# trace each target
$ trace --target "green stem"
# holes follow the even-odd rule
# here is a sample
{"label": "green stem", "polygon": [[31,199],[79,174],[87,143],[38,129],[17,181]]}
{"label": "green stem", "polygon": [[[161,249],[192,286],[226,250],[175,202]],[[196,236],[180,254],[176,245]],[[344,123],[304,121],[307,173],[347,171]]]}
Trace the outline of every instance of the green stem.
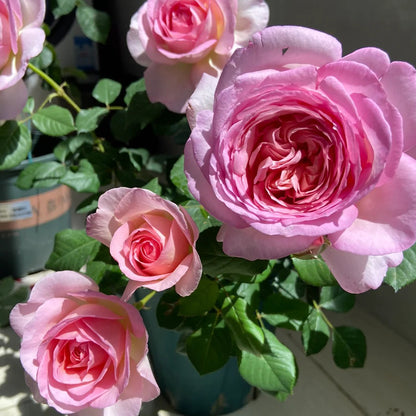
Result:
{"label": "green stem", "polygon": [[134,305],[138,310],[143,309],[146,304],[156,293],[156,291],[152,291],[142,299],[134,304]]}
{"label": "green stem", "polygon": [[80,112],[81,108],[77,105],[65,91],[63,87],[60,85],[44,72],[29,62],[28,66],[32,71],[38,75],[54,89],[58,95],[59,96],[61,97],[78,112]]}
{"label": "green stem", "polygon": [[313,301],[313,305],[315,309],[319,312],[325,322],[331,330],[334,330],[334,326],[332,324],[328,319],[322,310],[319,304],[314,300]]}

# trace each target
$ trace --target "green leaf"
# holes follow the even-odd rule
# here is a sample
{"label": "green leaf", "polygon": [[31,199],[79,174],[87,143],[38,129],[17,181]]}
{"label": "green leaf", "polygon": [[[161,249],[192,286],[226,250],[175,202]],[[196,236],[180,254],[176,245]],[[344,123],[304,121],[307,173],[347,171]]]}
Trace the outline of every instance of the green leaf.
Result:
{"label": "green leaf", "polygon": [[61,16],[68,14],[75,8],[76,2],[78,0],[50,0],[49,5],[50,8],[55,18],[59,18]]}
{"label": "green leaf", "polygon": [[101,261],[92,261],[87,264],[86,273],[89,277],[91,277],[98,285],[101,282],[104,276],[107,269],[107,264]]}
{"label": "green leaf", "polygon": [[150,123],[160,116],[165,109],[163,105],[159,103],[151,103],[148,98],[146,92],[136,92],[131,99],[127,112],[127,123],[130,125],[138,125],[142,130]]}
{"label": "green leaf", "polygon": [[63,136],[75,130],[74,121],[72,115],[68,109],[56,105],[52,105],[38,111],[34,114],[32,119],[35,126],[43,133],[50,136]]}
{"label": "green leaf", "polygon": [[219,325],[217,314],[209,314],[201,323],[201,327],[195,332],[187,338],[186,346],[186,350],[188,357],[200,374],[206,374],[214,371],[222,367],[229,360],[232,344],[230,341],[230,334],[224,326],[222,321]]}
{"label": "green leaf", "polygon": [[144,81],[144,77],[130,84],[126,89],[126,93],[124,99],[124,101],[126,105],[130,105],[132,99],[134,95],[138,92],[145,92],[146,90]]}
{"label": "green leaf", "polygon": [[94,211],[98,208],[98,199],[100,195],[99,193],[96,193],[89,196],[85,199],[77,206],[76,211],[77,214],[88,214]]}
{"label": "green leaf", "polygon": [[292,261],[296,270],[303,281],[310,285],[317,286],[325,286],[332,285],[336,284],[336,281],[325,262],[321,258],[311,259],[301,259],[296,257],[292,257]]}
{"label": "green leaf", "polygon": [[153,192],[158,195],[161,195],[162,191],[162,188],[157,177],[155,178],[154,178],[141,188],[149,190]]}
{"label": "green leaf", "polygon": [[415,281],[416,279],[416,245],[415,245],[403,252],[403,260],[400,265],[394,268],[389,268],[386,276],[384,282],[393,288],[395,292],[399,291],[402,288]]}
{"label": "green leaf", "polygon": [[253,317],[254,313],[246,301],[238,297],[228,296],[225,299],[221,309],[226,325],[231,331],[237,345],[240,350],[247,351],[255,355],[259,354],[262,349],[264,341],[264,334],[261,327],[254,322]]}
{"label": "green leaf", "polygon": [[159,325],[164,328],[170,329],[174,329],[180,326],[184,319],[185,318],[178,314],[180,296],[173,290],[169,290],[164,293],[161,298],[156,309],[156,314]]}
{"label": "green leaf", "polygon": [[54,149],[54,154],[57,159],[62,162],[65,162],[67,158],[71,153],[74,154],[80,150],[84,145],[93,145],[94,139],[90,134],[81,134],[67,138],[59,143]]}
{"label": "green leaf", "polygon": [[190,199],[194,199],[190,192],[188,188],[188,182],[184,170],[184,156],[182,155],[176,162],[170,172],[170,179],[182,195],[186,196]]}
{"label": "green leaf", "polygon": [[265,299],[262,309],[262,315],[272,326],[280,326],[297,330],[308,316],[310,306],[301,300],[286,297],[279,293],[274,293]]}
{"label": "green leaf", "polygon": [[268,267],[269,263],[267,260],[250,261],[245,259],[227,256],[222,250],[221,244],[216,241],[216,236],[218,232],[217,228],[212,227],[201,233],[197,243],[197,250],[200,256],[204,268],[204,272],[213,277],[221,276],[235,280],[248,278],[249,280],[261,273]]}
{"label": "green leaf", "polygon": [[93,97],[98,101],[108,106],[109,105],[114,102],[119,95],[121,91],[122,86],[120,83],[110,79],[104,78],[97,83],[92,92]]}
{"label": "green leaf", "polygon": [[24,124],[19,124],[15,121],[6,121],[0,128],[0,170],[10,169],[18,165],[27,158],[27,156],[31,149],[32,141],[30,132]]}
{"label": "green leaf", "polygon": [[280,392],[291,394],[297,379],[297,371],[295,359],[292,352],[278,340],[274,334],[268,330],[264,330],[265,344],[261,352],[256,355],[246,351],[242,351],[239,367],[240,372],[242,376],[247,382],[260,389],[277,395]]}
{"label": "green leaf", "polygon": [[305,351],[306,355],[315,354],[319,352],[324,348],[328,341],[330,334],[330,329],[329,327],[323,318],[321,313],[317,310],[313,309],[304,323],[302,329],[302,341]]}
{"label": "green leaf", "polygon": [[148,162],[150,155],[148,150],[146,149],[141,149],[143,148],[136,149],[122,148],[119,153],[126,153],[128,156],[131,163],[137,171],[141,171],[146,165]]}
{"label": "green leaf", "polygon": [[203,277],[200,281],[198,287],[191,295],[184,297],[179,300],[179,308],[178,313],[183,316],[197,316],[202,315],[206,312],[210,311],[213,306],[214,306],[219,294],[219,289],[217,283],[214,281]]}
{"label": "green leaf", "polygon": [[23,110],[23,112],[28,114],[32,114],[35,108],[35,101],[33,97],[28,97],[28,99]]}
{"label": "green leaf", "polygon": [[189,124],[186,117],[184,115],[172,113],[166,111],[163,115],[153,122],[152,123],[152,127],[155,134],[159,137],[168,137],[170,141],[175,143],[175,144],[183,146],[189,138],[191,131]]}
{"label": "green leaf", "polygon": [[77,128],[78,132],[82,133],[91,132],[97,128],[101,120],[108,112],[107,108],[99,107],[93,107],[85,110],[82,110],[77,114],[75,123]]}
{"label": "green leaf", "polygon": [[82,267],[95,258],[100,248],[101,243],[98,241],[86,235],[85,230],[76,230],[69,229],[58,232],[55,236],[54,248],[46,264],[46,268],[51,269],[56,271],[61,270],[70,270],[79,271]]}
{"label": "green leaf", "polygon": [[21,171],[15,184],[21,189],[42,188],[51,187],[58,184],[61,178],[65,174],[67,170],[65,166],[55,161],[51,161],[47,162],[38,162],[30,164]]}
{"label": "green leaf", "polygon": [[111,24],[110,18],[107,13],[97,10],[89,6],[84,3],[78,5],[76,12],[76,17],[79,24],[84,34],[89,38],[96,42],[105,43],[109,33]]}
{"label": "green leaf", "polygon": [[326,286],[321,289],[319,306],[322,308],[337,312],[346,312],[352,309],[355,303],[355,295],[345,292],[341,287],[337,286]]}
{"label": "green leaf", "polygon": [[31,59],[31,63],[35,66],[40,69],[44,69],[51,65],[55,57],[54,51],[53,51],[51,46],[48,44],[46,44],[40,54],[35,57]]}
{"label": "green leaf", "polygon": [[360,329],[351,327],[341,326],[333,329],[333,343],[332,352],[334,361],[339,368],[347,368],[351,367],[360,368],[364,366],[366,355],[366,340],[364,335]]}
{"label": "green leaf", "polygon": [[78,192],[90,192],[94,193],[98,192],[100,185],[100,181],[91,164],[87,159],[81,159],[78,169],[74,172],[68,170],[65,175],[61,179],[61,183],[66,185],[70,187]]}
{"label": "green leaf", "polygon": [[196,224],[200,232],[201,232],[211,227],[218,227],[221,223],[209,214],[207,212],[199,202],[193,199],[180,204],[180,205],[184,207],[190,215]]}

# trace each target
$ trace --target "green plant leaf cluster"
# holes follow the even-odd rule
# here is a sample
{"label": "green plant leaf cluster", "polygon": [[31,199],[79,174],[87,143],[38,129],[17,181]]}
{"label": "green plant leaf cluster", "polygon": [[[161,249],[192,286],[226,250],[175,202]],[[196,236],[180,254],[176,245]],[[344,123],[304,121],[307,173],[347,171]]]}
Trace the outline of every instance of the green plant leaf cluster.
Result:
{"label": "green plant leaf cluster", "polygon": [[111,23],[110,18],[107,14],[92,7],[82,0],[51,0],[49,5],[55,18],[68,14],[75,10],[77,20],[82,30],[87,37],[96,42],[105,43],[109,32]]}

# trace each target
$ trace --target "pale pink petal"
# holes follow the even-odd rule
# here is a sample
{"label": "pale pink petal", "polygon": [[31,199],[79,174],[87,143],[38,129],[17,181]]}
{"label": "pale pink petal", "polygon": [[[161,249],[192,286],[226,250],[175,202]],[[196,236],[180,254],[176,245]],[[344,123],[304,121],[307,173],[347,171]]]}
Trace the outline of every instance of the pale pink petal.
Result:
{"label": "pale pink petal", "polygon": [[88,215],[86,222],[86,233],[91,237],[96,239],[107,246],[109,246],[111,242],[112,236],[120,224],[114,216],[114,213],[121,199],[132,190],[129,188],[119,187],[117,188],[113,188],[101,195],[98,201],[98,208],[95,214]]}
{"label": "pale pink petal", "polygon": [[127,46],[130,53],[134,60],[141,65],[146,67],[150,65],[151,61],[150,59],[146,54],[146,46],[149,40],[149,38],[143,30],[145,24],[144,20],[147,6],[147,2],[145,2],[139,9],[131,18],[129,31],[127,33]]}
{"label": "pale pink petal", "polygon": [[[184,276],[186,280],[180,287],[181,290],[180,296],[186,296],[190,294],[189,290],[193,287],[194,289],[197,287],[201,275],[196,274],[201,270],[200,264],[194,260],[194,254],[189,254],[172,272],[163,275],[145,276],[141,277],[137,275],[133,276],[132,274],[126,276],[131,278],[123,294],[122,299],[127,301],[139,287],[145,287],[152,290],[159,291],[163,291],[179,283]],[[194,272],[196,273],[191,275],[187,271]],[[183,295],[181,293],[186,293]]]}
{"label": "pale pink petal", "polygon": [[342,53],[340,43],[333,37],[327,34],[309,28],[290,26],[276,26],[269,27],[255,34],[249,44],[246,48],[238,49],[229,60],[229,64],[225,67],[219,83],[219,89],[223,89],[234,83],[234,81],[240,74],[253,72],[265,69],[273,69],[282,70],[288,65],[313,65],[318,67],[330,62],[340,59]]}
{"label": "pale pink petal", "polygon": [[172,65],[167,65],[152,63],[145,72],[144,76],[148,97],[151,102],[162,102],[170,111],[178,113],[185,113],[188,101],[192,94],[195,88],[191,78],[192,65],[183,63],[179,63]]}
{"label": "pale pink petal", "polygon": [[[142,378],[142,382],[141,395],[143,401],[147,402],[153,400],[159,396],[160,392],[159,388],[154,377],[148,357],[146,355],[137,367],[137,371]],[[135,382],[132,382],[131,385],[134,386]]]}
{"label": "pale pink petal", "polygon": [[357,219],[350,227],[343,231],[329,236],[329,239],[336,249],[364,255],[383,255],[402,251],[413,245],[416,240],[416,161],[404,153],[393,179],[382,186],[376,188],[358,203],[359,214]]}
{"label": "pale pink petal", "polygon": [[37,380],[38,367],[39,363],[33,358],[37,356],[39,347],[44,340],[45,336],[51,328],[63,319],[67,314],[72,312],[76,308],[77,304],[73,301],[67,299],[57,298],[53,299],[53,298],[39,306],[30,323],[25,326],[23,334],[20,352],[20,360],[25,370],[33,379]]}
{"label": "pale pink petal", "polygon": [[207,137],[211,134],[205,130],[208,126],[213,113],[205,111],[198,114],[198,126],[193,131],[191,137],[186,144],[184,153],[185,157],[184,163],[185,171],[188,181],[188,186],[190,191],[197,200],[200,201],[204,208],[215,217],[224,222],[238,226],[244,225],[240,218],[226,207],[217,197],[214,193],[212,187],[204,173],[201,170],[201,166],[210,167],[208,162],[210,147]]}
{"label": "pale pink petal", "polygon": [[[6,89],[0,91],[0,120],[12,120],[16,118],[22,111],[27,100],[28,94],[26,87],[23,81],[18,81],[16,84]],[[0,77],[1,80],[1,74]]]}
{"label": "pale pink petal", "polygon": [[180,280],[176,283],[175,288],[176,292],[181,296],[187,296],[191,294],[197,287],[199,283],[202,273],[202,265],[198,254],[194,248],[194,252],[189,255],[190,261],[188,269],[183,275]]}
{"label": "pale pink petal", "polygon": [[305,251],[314,241],[316,237],[301,236],[291,237],[276,236],[263,234],[252,228],[244,228],[242,229],[234,228],[228,225],[223,225],[220,230],[217,237],[218,241],[223,241],[223,252],[232,257],[240,257],[248,260],[267,259],[276,259],[284,257],[294,253]]}
{"label": "pale pink petal", "polygon": [[193,129],[196,125],[196,115],[200,112],[204,110],[212,110],[214,103],[214,94],[216,86],[218,82],[217,78],[211,75],[204,73],[202,77],[190,99],[189,98],[188,106],[186,112],[187,119],[191,129]]}
{"label": "pale pink petal", "polygon": [[269,8],[267,3],[263,0],[238,0],[238,9],[236,26],[235,31],[235,42],[241,46],[245,46],[251,36],[258,31],[261,30],[267,26],[269,19]]}
{"label": "pale pink petal", "polygon": [[389,102],[397,107],[403,118],[404,146],[406,152],[416,145],[416,111],[413,110],[416,108],[416,71],[414,67],[405,62],[393,62],[382,78],[381,82],[387,94]]}
{"label": "pale pink petal", "polygon": [[188,225],[182,212],[176,204],[168,200],[162,198],[156,194],[148,190],[140,188],[130,188],[130,192],[127,192],[122,199],[120,199],[114,214],[121,224],[131,220],[136,220],[142,215],[159,210],[168,212],[183,229],[186,229]]}
{"label": "pale pink petal", "polygon": [[42,25],[44,19],[45,13],[45,0],[19,0],[20,2],[22,14],[23,22],[24,25],[29,27],[38,26]]}
{"label": "pale pink petal", "polygon": [[221,10],[224,20],[224,26],[222,35],[218,41],[215,47],[215,52],[224,55],[228,55],[232,48],[235,41],[234,36],[234,32],[236,24],[237,4],[241,1],[237,0],[217,0],[217,3]]}
{"label": "pale pink petal", "polygon": [[385,74],[389,67],[390,63],[389,57],[387,53],[377,48],[372,47],[368,47],[359,49],[343,57],[342,60],[354,61],[365,65],[368,67],[380,78]]}
{"label": "pale pink petal", "polygon": [[[333,233],[339,230],[343,230],[351,225],[357,217],[358,212],[355,206],[351,205],[345,209],[340,209],[332,214],[327,216],[322,216],[310,221],[302,219],[297,224],[295,219],[287,224],[282,221],[271,222],[250,220],[247,219],[247,223],[256,230],[265,235],[279,235],[283,237],[296,237],[300,235],[307,237],[319,236]],[[274,217],[278,217],[276,213]]]}
{"label": "pale pink petal", "polygon": [[21,337],[23,336],[24,329],[27,324],[32,320],[35,313],[39,306],[38,304],[19,303],[12,309],[9,316],[10,324],[14,331]]}
{"label": "pale pink petal", "polygon": [[401,253],[396,253],[384,256],[369,256],[350,253],[338,250],[332,247],[328,247],[322,254],[323,258],[336,279],[342,288],[346,291],[352,293],[361,293],[371,289],[376,289],[381,285],[389,267],[395,266],[399,264],[401,260]]}
{"label": "pale pink petal", "polygon": [[61,297],[66,297],[69,293],[73,293],[85,291],[98,291],[98,286],[92,279],[80,273],[73,271],[59,271],[50,274],[36,283],[31,292],[28,302],[34,302],[40,304],[51,299]]}

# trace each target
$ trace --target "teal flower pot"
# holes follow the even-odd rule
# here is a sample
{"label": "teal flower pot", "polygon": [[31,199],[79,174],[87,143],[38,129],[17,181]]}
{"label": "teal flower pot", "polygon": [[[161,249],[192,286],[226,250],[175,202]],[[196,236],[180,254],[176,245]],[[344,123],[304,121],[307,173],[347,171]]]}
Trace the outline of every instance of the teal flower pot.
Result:
{"label": "teal flower pot", "polygon": [[201,376],[193,366],[186,355],[177,352],[176,347],[180,336],[179,332],[162,328],[158,324],[156,316],[156,308],[161,295],[157,294],[147,303],[148,308],[141,311],[143,319],[149,335],[149,354],[155,376],[161,390],[161,394],[167,399],[175,411],[185,416],[213,416],[226,414],[241,408],[253,398],[253,388],[240,376],[236,358],[230,359],[224,367],[214,372]]}
{"label": "teal flower pot", "polygon": [[[25,161],[16,168],[0,172],[0,277],[11,276],[17,278],[43,269],[48,258],[53,248],[55,234],[60,230],[70,227],[70,190],[65,186],[57,186],[49,188],[22,190],[15,186],[16,179],[21,171],[29,162]],[[50,154],[32,159],[35,161],[45,161],[54,160],[54,155]]]}

